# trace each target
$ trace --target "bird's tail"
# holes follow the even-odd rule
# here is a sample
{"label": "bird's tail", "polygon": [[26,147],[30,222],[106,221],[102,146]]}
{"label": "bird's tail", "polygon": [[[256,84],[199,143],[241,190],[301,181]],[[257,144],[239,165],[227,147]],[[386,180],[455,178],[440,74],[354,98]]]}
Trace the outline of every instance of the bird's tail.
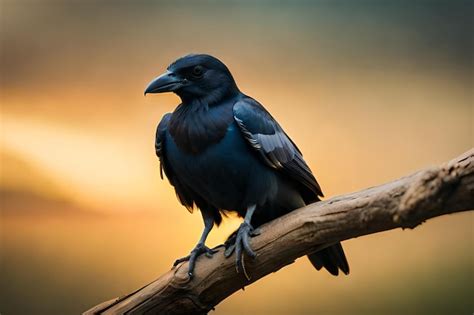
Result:
{"label": "bird's tail", "polygon": [[342,247],[341,243],[335,244],[322,250],[308,255],[309,260],[316,269],[319,270],[323,267],[327,269],[332,275],[337,276],[339,273],[339,268],[345,275],[349,274],[349,266]]}

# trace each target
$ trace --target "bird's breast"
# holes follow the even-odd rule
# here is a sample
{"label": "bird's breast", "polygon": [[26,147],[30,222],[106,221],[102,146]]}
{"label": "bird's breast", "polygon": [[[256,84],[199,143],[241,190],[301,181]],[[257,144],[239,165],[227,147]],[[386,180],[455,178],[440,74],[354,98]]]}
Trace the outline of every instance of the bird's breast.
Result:
{"label": "bird's breast", "polygon": [[210,109],[205,106],[180,105],[172,115],[169,124],[169,132],[177,146],[184,152],[197,156],[207,149],[208,147],[221,141],[227,132],[229,125],[233,122],[232,103],[228,102],[216,107]]}
{"label": "bird's breast", "polygon": [[276,179],[274,173],[261,163],[256,155],[247,144],[242,136],[236,123],[232,121],[226,129],[224,136],[217,142],[207,145],[205,149],[197,154],[182,149],[172,136],[168,134],[166,154],[173,170],[179,178],[184,183],[208,202],[221,209],[233,210],[242,208],[254,203],[263,203],[268,196],[276,193],[274,188]]}

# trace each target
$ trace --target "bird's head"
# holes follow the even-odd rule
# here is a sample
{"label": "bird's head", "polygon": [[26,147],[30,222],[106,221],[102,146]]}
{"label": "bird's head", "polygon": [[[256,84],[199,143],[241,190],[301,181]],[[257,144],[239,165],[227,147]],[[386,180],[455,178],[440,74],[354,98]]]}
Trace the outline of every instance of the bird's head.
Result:
{"label": "bird's head", "polygon": [[208,104],[216,103],[225,98],[239,92],[235,82],[230,72],[224,63],[212,56],[204,54],[191,54],[180,58],[175,61],[168,67],[166,72],[151,81],[145,90],[145,94],[150,93],[174,92],[182,99],[183,103],[191,102],[196,100],[205,102]]}

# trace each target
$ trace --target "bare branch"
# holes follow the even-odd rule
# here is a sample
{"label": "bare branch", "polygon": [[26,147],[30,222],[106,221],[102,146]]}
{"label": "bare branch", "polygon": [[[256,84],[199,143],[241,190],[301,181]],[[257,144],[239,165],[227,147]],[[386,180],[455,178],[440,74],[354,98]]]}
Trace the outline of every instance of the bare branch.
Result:
{"label": "bare branch", "polygon": [[247,280],[244,274],[237,273],[234,264],[234,258],[225,259],[222,246],[212,259],[200,258],[197,263],[193,280],[188,282],[187,271],[187,263],[183,263],[167,272],[153,282],[134,292],[122,297],[105,302],[85,312],[84,314],[141,314],[145,313],[168,314],[205,314],[221,301],[243,287],[293,262],[298,258],[323,247],[318,244],[331,244],[344,240],[396,228],[413,228],[428,219],[441,215],[474,209],[474,148],[442,166],[429,168],[386,184],[312,204],[292,212],[261,227],[261,235],[252,238],[252,246],[258,255],[255,260],[245,257],[246,270],[251,279]]}

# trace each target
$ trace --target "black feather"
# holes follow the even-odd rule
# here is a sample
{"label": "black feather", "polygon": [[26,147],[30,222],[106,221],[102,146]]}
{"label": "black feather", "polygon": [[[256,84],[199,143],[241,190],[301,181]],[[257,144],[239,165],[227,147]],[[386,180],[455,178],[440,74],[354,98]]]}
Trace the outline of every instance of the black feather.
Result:
{"label": "black feather", "polygon": [[[168,69],[173,76],[172,80],[180,81],[180,87],[173,91],[181,98],[182,102],[173,113],[164,116],[158,126],[156,134],[155,150],[160,162],[160,171],[162,178],[164,173],[175,190],[179,200],[190,212],[195,207],[199,208],[207,217],[211,217],[216,225],[220,224],[226,212],[234,212],[244,217],[249,206],[255,206],[255,212],[250,223],[256,227],[312,202],[318,201],[323,194],[319,185],[305,161],[301,152],[279,124],[261,104],[240,92],[230,72],[224,64],[214,57],[207,55],[189,55],[175,61]],[[347,275],[349,268],[342,247],[339,243],[308,256],[316,269],[326,268],[331,274],[337,275],[341,269]],[[197,64],[202,70],[202,75],[198,78],[192,77],[192,70]]]}
{"label": "black feather", "polygon": [[259,153],[263,161],[269,166],[281,172],[302,186],[303,194],[306,203],[310,203],[319,200],[318,196],[323,196],[320,186],[306,163],[304,161],[301,152],[283,130],[273,117],[265,110],[263,106],[253,99],[247,97],[235,104],[233,109],[234,117],[242,131],[243,135],[250,145],[253,148]]}

